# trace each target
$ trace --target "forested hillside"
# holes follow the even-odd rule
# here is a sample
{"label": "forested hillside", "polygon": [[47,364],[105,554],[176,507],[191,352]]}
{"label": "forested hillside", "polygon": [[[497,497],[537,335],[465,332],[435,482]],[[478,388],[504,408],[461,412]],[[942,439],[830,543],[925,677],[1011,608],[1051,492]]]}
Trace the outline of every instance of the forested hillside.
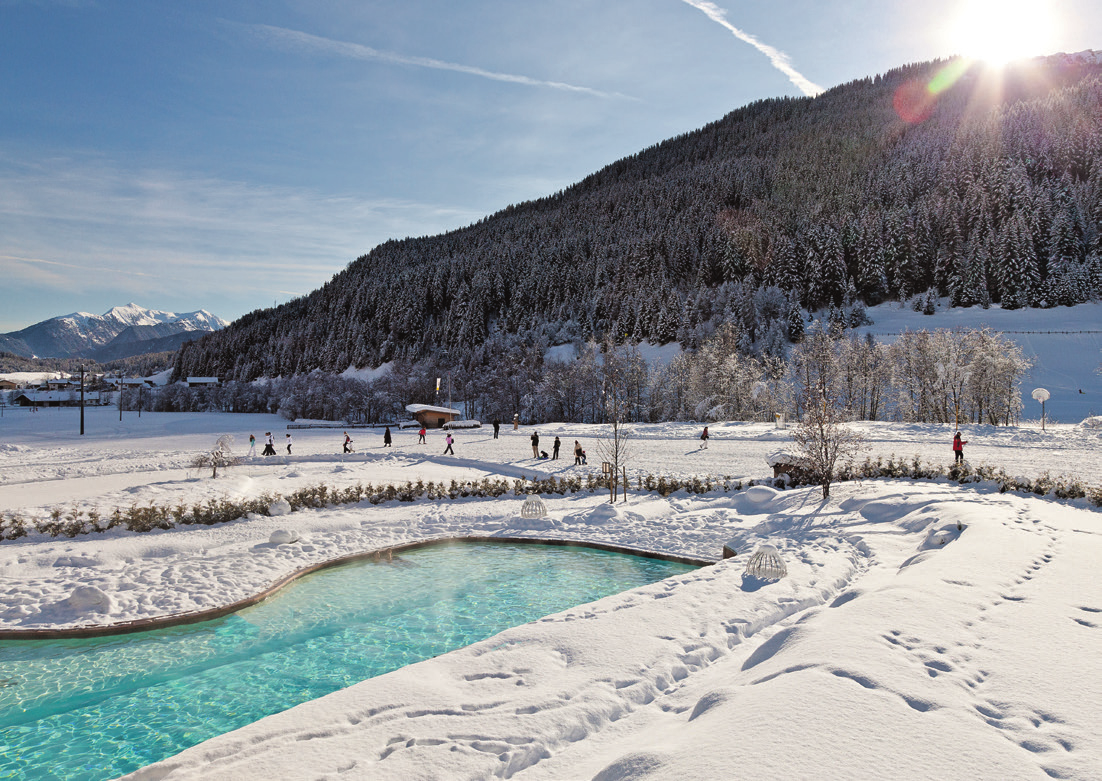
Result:
{"label": "forested hillside", "polygon": [[554,196],[510,207],[467,228],[434,237],[389,241],[356,260],[321,289],[285,305],[251,313],[224,329],[184,346],[177,355],[176,375],[212,375],[238,380],[379,365],[389,360],[447,356],[453,366],[489,365],[525,347],[604,338],[699,346],[725,321],[738,327],[740,352],[776,356],[801,326],[800,309],[833,307],[839,319],[858,302],[941,294],[957,305],[1048,306],[1076,303],[1102,292],[1102,62],[1094,54],[1020,64],[998,75],[952,61],[914,65],[832,89],[817,98],[765,100],[737,110],[719,121],[616,162]]}

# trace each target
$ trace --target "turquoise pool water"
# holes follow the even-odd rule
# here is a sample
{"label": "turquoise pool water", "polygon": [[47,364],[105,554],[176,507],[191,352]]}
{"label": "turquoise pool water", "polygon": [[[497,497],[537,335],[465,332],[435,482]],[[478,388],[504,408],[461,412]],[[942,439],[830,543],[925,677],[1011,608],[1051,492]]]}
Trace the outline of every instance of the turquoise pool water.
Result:
{"label": "turquoise pool water", "polygon": [[420,548],[402,554],[390,563],[357,562],[306,576],[254,607],[208,622],[114,637],[32,641],[0,641],[0,778],[90,781],[113,778],[174,754],[207,739],[365,679],[474,643],[501,631],[561,610],[695,569],[689,565],[583,548],[503,543],[461,543]]}

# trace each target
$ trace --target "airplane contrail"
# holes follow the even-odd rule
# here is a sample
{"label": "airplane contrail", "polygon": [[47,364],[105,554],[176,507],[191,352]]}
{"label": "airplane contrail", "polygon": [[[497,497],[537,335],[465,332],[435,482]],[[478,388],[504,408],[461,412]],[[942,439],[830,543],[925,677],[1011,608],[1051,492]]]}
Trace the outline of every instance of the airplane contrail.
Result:
{"label": "airplane contrail", "polygon": [[634,99],[628,96],[562,82],[541,80],[525,76],[486,70],[481,68],[424,57],[405,55],[378,49],[359,44],[326,38],[299,31],[263,24],[249,24],[244,26],[272,43],[296,50],[322,53],[360,60],[372,60],[395,64],[457,72],[488,79],[527,86],[551,88],[605,98]]}
{"label": "airplane contrail", "polygon": [[736,27],[726,20],[726,12],[708,0],[681,0],[687,4],[701,11],[714,21],[729,30],[735,37],[749,44],[766,56],[774,67],[784,73],[795,86],[808,96],[814,96],[823,92],[823,88],[813,83],[797,71],[792,66],[787,55],[773,47],[760,41],[754,36]]}

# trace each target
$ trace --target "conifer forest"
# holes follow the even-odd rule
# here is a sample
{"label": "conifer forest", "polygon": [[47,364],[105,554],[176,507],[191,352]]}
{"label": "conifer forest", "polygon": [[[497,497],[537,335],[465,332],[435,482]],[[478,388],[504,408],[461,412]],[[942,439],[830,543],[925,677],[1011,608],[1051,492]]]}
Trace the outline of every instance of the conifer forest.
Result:
{"label": "conifer forest", "polygon": [[[708,419],[715,415],[764,415],[764,398],[795,371],[794,346],[806,337],[809,313],[818,312],[837,342],[845,342],[844,329],[864,321],[864,307],[894,299],[930,311],[935,306],[1053,307],[1084,302],[1102,294],[1102,62],[1056,57],[1010,65],[999,75],[955,60],[911,65],[837,87],[817,97],[765,99],[734,111],[715,122],[622,159],[551,196],[509,207],[474,224],[442,235],[388,241],[355,260],[319,290],[274,308],[258,310],[179,349],[174,376],[204,375],[238,383],[392,365],[393,403],[432,400],[434,379],[447,373],[472,416],[569,420],[601,419],[600,405],[584,384],[565,382],[570,363],[548,364],[548,348],[574,343],[579,366],[595,351],[593,378],[615,369],[611,355],[631,356],[633,345],[680,343],[683,357],[640,381],[639,419]],[[863,417],[936,418],[949,413],[926,408],[918,378],[905,390],[894,384],[879,397],[853,400]],[[686,390],[705,361],[751,366],[753,378],[737,396]],[[987,399],[967,408],[973,419],[1007,421],[1017,414]],[[968,334],[980,356],[998,336]],[[866,347],[890,366],[887,347]],[[835,350],[849,359],[863,347]],[[656,379],[679,370],[683,381]]]}

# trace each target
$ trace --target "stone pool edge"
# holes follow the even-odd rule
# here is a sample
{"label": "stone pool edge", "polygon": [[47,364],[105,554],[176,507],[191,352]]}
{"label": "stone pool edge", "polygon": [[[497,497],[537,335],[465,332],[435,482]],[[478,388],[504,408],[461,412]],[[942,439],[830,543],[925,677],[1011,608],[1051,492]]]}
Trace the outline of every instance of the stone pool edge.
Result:
{"label": "stone pool edge", "polygon": [[417,540],[377,549],[350,554],[312,564],[288,574],[255,595],[215,608],[107,624],[95,624],[61,628],[21,629],[0,628],[0,640],[35,640],[111,636],[195,623],[220,618],[259,603],[299,578],[326,569],[366,559],[380,560],[408,550],[451,543],[477,542],[498,542],[588,548],[703,567],[715,564],[716,560],[669,554],[603,542],[547,538],[478,535],[436,538]]}

